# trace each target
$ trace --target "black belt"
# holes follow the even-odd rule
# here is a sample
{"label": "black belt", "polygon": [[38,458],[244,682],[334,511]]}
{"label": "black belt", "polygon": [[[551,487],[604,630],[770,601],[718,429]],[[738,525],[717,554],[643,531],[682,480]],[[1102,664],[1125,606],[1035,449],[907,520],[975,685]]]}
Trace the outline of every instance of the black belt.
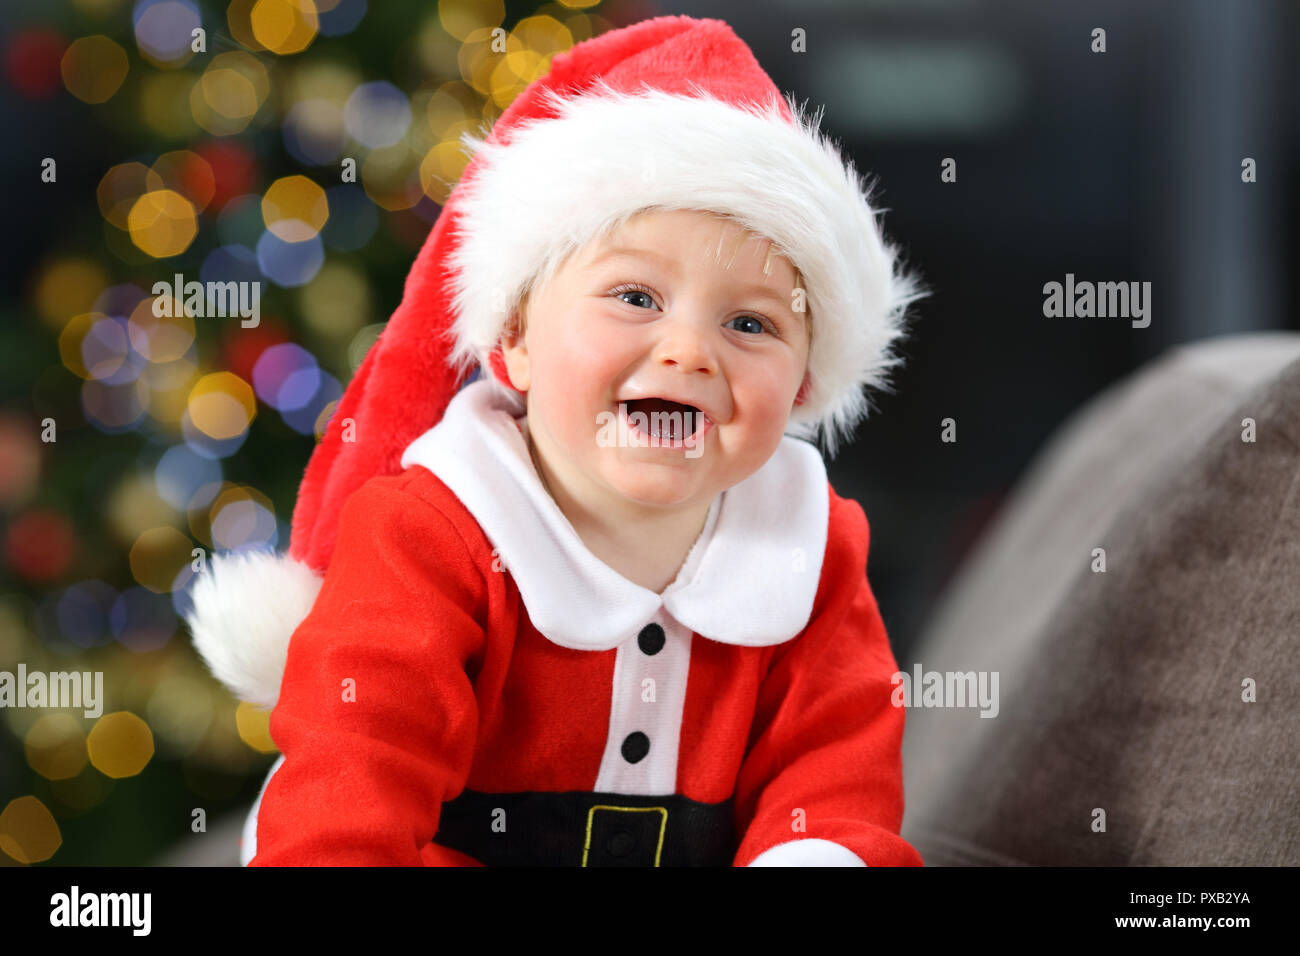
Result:
{"label": "black belt", "polygon": [[487,866],[731,866],[735,855],[733,797],[716,804],[699,803],[679,795],[645,796],[583,791],[562,792],[486,793],[466,790],[442,807],[440,825],[433,842],[465,853]]}

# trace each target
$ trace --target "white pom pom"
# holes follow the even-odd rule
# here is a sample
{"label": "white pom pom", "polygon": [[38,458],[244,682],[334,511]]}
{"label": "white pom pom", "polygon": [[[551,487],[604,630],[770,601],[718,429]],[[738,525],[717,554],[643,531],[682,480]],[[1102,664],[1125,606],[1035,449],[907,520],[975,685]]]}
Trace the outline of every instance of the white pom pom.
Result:
{"label": "white pom pom", "polygon": [[290,638],[311,609],[324,580],[314,571],[286,554],[266,551],[231,552],[213,557],[206,570],[199,574],[192,590],[193,610],[186,616],[196,648],[214,675],[238,698],[268,709],[273,708],[278,698]]}

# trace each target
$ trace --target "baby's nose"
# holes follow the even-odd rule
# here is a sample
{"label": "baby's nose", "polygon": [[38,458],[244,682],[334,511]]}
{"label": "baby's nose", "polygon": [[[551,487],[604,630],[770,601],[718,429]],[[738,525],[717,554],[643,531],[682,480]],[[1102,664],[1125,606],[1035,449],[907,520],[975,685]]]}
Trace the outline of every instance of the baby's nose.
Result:
{"label": "baby's nose", "polygon": [[679,322],[668,327],[656,346],[655,359],[658,364],[676,366],[684,371],[714,374],[717,370],[716,358],[706,330],[688,322]]}

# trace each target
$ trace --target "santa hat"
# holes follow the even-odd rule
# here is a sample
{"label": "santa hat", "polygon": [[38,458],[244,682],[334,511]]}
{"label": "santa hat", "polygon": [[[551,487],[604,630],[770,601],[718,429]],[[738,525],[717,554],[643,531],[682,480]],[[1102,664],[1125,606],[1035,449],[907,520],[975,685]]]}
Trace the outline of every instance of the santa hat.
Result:
{"label": "santa hat", "polygon": [[277,699],[290,636],[309,611],[331,560],[341,506],[368,478],[399,473],[403,450],[440,420],[447,405],[475,365],[492,387],[512,392],[498,343],[521,296],[592,239],[645,208],[704,210],[726,216],[772,243],[802,274],[812,331],[807,380],[786,432],[813,441],[819,434],[831,456],[869,408],[864,387],[885,388],[905,310],[922,292],[878,229],[868,192],[854,167],[818,128],[821,118],[784,99],[743,42],[720,20],[665,15],[604,34],[555,57],[548,74],[532,83],[499,118],[486,140],[465,137],[473,155],[407,277],[403,300],[341,398],[299,486],[288,555],[257,552],[218,556],[194,584],[189,622],[197,648],[216,676],[240,698],[271,708]]}

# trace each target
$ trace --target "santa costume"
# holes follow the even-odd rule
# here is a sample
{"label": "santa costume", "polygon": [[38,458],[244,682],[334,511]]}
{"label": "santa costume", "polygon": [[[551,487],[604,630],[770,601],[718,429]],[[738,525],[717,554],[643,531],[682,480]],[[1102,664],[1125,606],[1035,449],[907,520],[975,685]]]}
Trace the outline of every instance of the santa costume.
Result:
{"label": "santa costume", "polygon": [[[243,861],[255,865],[920,865],[920,856],[901,836],[903,710],[890,704],[896,665],[866,574],[869,528],[861,506],[834,493],[814,438],[833,450],[867,411],[864,387],[884,385],[907,305],[921,293],[881,234],[859,175],[801,109],[788,104],[725,22],[666,15],[600,36],[554,58],[550,71],[520,95],[475,150],[410,273],[401,304],[351,383],[308,465],[295,506],[290,552],[219,555],[195,585],[189,622],[203,659],[237,696],[271,709],[270,732],[281,751],[245,827]],[[629,581],[592,555],[544,487],[529,454],[525,397],[510,386],[499,345],[506,318],[535,277],[608,227],[645,208],[709,210],[771,240],[802,274],[813,328],[807,377],[781,445],[760,469],[716,498],[677,578],[660,594]]]}

